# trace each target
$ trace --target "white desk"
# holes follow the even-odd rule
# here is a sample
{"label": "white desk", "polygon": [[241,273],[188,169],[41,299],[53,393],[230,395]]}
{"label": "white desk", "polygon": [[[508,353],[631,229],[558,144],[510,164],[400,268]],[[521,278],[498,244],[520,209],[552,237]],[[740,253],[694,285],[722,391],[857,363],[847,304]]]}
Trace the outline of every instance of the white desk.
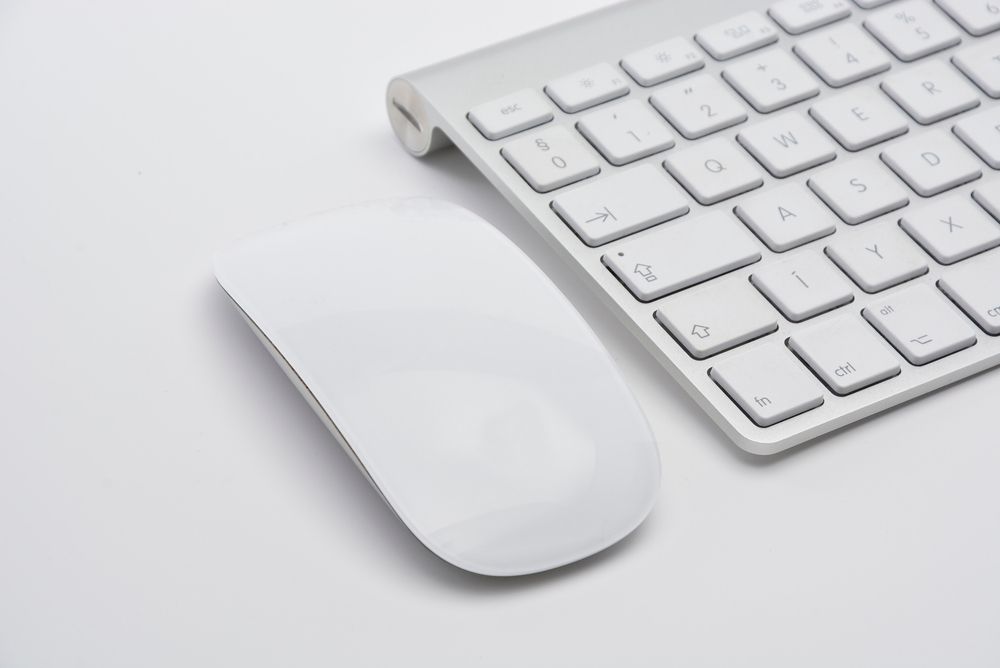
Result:
{"label": "white desk", "polygon": [[[988,373],[786,456],[763,461],[739,454],[456,151],[417,162],[398,147],[381,108],[384,85],[392,75],[602,4],[602,0],[547,2],[309,2],[12,2],[0,6],[0,304],[3,308],[0,443],[0,665],[7,666],[545,666],[996,666],[1000,660],[1000,372]],[[362,199],[418,194],[453,199],[491,220],[531,254],[580,308],[622,364],[662,441],[663,490],[659,505],[638,534],[601,556],[549,575],[496,581],[462,573],[428,554],[379,501],[227,302],[211,275],[211,252],[238,236],[314,211]]]}

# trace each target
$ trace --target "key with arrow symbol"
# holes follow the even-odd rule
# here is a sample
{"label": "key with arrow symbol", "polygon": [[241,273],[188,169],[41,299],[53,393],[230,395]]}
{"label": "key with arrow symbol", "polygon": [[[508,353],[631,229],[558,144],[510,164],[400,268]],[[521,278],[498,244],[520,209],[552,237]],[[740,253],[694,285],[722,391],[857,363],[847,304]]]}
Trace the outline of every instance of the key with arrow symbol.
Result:
{"label": "key with arrow symbol", "polygon": [[618,218],[610,211],[608,207],[604,207],[602,211],[595,213],[594,217],[586,220],[585,222],[589,223],[597,221],[604,223],[610,218],[613,222],[617,222]]}

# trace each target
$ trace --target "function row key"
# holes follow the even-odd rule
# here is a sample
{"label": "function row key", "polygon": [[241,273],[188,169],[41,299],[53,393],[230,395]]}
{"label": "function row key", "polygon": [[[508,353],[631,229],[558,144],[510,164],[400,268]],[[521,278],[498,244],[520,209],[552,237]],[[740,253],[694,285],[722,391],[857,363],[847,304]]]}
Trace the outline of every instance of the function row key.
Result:
{"label": "function row key", "polygon": [[552,109],[543,96],[535,90],[525,89],[473,108],[468,114],[469,121],[489,140],[497,140],[546,123],[553,119]]}
{"label": "function row key", "polygon": [[847,0],[780,0],[768,10],[769,15],[788,33],[797,35],[842,19],[847,17],[852,13]]}
{"label": "function row key", "polygon": [[759,12],[749,11],[705,28],[695,35],[695,39],[715,60],[726,60],[775,42],[778,38],[777,28]]}
{"label": "function row key", "polygon": [[621,66],[636,82],[645,87],[650,87],[704,67],[704,59],[699,51],[685,38],[676,37],[635,52],[622,59]]}
{"label": "function row key", "polygon": [[613,99],[626,95],[629,91],[624,75],[616,68],[606,63],[601,63],[558,79],[545,86],[545,92],[566,113],[575,113]]}

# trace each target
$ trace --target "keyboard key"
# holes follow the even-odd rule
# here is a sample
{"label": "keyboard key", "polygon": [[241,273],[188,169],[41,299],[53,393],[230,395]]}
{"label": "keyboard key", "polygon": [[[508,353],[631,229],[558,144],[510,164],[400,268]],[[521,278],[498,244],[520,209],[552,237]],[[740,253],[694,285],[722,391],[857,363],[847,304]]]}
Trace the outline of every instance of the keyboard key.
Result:
{"label": "keyboard key", "polygon": [[716,60],[725,60],[778,41],[777,29],[759,12],[751,11],[705,28],[696,34],[695,39]]}
{"label": "keyboard key", "polygon": [[867,230],[835,240],[826,250],[828,256],[865,292],[874,293],[887,289],[927,273],[929,268],[926,259],[902,233],[894,227],[884,226],[873,230]]}
{"label": "keyboard key", "polygon": [[875,162],[865,159],[856,159],[827,169],[809,179],[808,186],[845,222],[852,225],[864,222],[907,205],[909,200],[903,187],[880,166]]}
{"label": "keyboard key", "polygon": [[935,0],[935,2],[970,34],[976,36],[981,36],[994,31],[1000,28],[1000,12],[994,0]]}
{"label": "keyboard key", "polygon": [[984,40],[957,52],[953,58],[953,63],[981,89],[992,98],[1000,98],[1000,37],[994,37],[987,40]]}
{"label": "keyboard key", "polygon": [[588,246],[597,246],[687,213],[689,209],[687,200],[664,172],[654,165],[645,164],[580,186],[555,198],[551,206]]}
{"label": "keyboard key", "polygon": [[799,113],[789,112],[749,127],[739,133],[737,140],[773,175],[780,178],[797,173],[832,160],[836,157],[835,146],[816,126],[808,121]]}
{"label": "keyboard key", "polygon": [[821,100],[810,109],[811,116],[846,149],[852,151],[857,151],[906,133],[908,129],[906,117],[880,94],[870,89],[849,91]]}
{"label": "keyboard key", "polygon": [[695,139],[745,121],[747,117],[746,110],[736,97],[731,93],[715,78],[705,75],[699,75],[656,92],[650,99],[653,106],[686,138]]}
{"label": "keyboard key", "polygon": [[834,233],[836,229],[834,217],[812,194],[798,183],[787,183],[754,196],[742,199],[735,210],[736,215],[755,232],[770,249],[777,252],[782,252],[817,239]]}
{"label": "keyboard key", "polygon": [[772,49],[743,59],[726,67],[722,73],[723,78],[735,88],[747,102],[760,112],[767,113],[817,95],[820,91],[817,82],[807,70],[787,53],[779,49]]}
{"label": "keyboard key", "polygon": [[722,361],[710,370],[709,375],[741,409],[759,426],[768,427],[820,406],[824,400],[821,386],[782,344],[775,343],[750,350]]}
{"label": "keyboard key", "polygon": [[601,153],[610,163],[620,166],[658,152],[671,148],[675,142],[674,136],[663,121],[649,107],[639,100],[630,100],[616,105],[593,112],[582,118],[578,125],[578,129]]}
{"label": "keyboard key", "polygon": [[973,191],[972,195],[975,201],[988,211],[994,219],[1000,220],[1000,181],[994,180],[982,185]]}
{"label": "keyboard key", "polygon": [[968,323],[945,298],[942,294],[928,285],[918,284],[901,290],[866,308],[861,313],[912,365],[921,366],[976,344],[977,339],[974,331]]}
{"label": "keyboard key", "polygon": [[816,253],[807,251],[790,258],[764,266],[751,276],[751,281],[791,322],[800,322],[853,301],[853,293],[850,286],[825,258]]}
{"label": "keyboard key", "polygon": [[602,63],[553,81],[545,87],[545,91],[554,102],[565,112],[574,113],[627,94],[629,90],[624,76],[615,67]]}
{"label": "keyboard key", "polygon": [[932,130],[922,134],[902,140],[889,147],[881,154],[881,158],[915,191],[923,197],[929,197],[980,177],[982,173],[979,164],[955,138],[941,130]]}
{"label": "keyboard key", "polygon": [[643,86],[652,86],[704,67],[704,60],[701,54],[687,39],[678,37],[664,41],[628,55],[620,62],[623,69],[638,83]]}
{"label": "keyboard key", "polygon": [[656,318],[687,351],[690,355],[698,359],[703,359],[778,330],[777,314],[761,295],[744,279],[728,278],[713,282],[705,286],[680,293],[667,299],[655,313]]}
{"label": "keyboard key", "polygon": [[575,135],[562,126],[554,126],[549,128],[512,141],[502,148],[501,154],[528,183],[538,192],[548,192],[599,173],[600,167],[596,159]]}
{"label": "keyboard key", "polygon": [[893,0],[854,0],[855,4],[864,9],[870,9],[886,4]]}
{"label": "keyboard key", "polygon": [[898,375],[901,369],[898,359],[873,330],[854,314],[839,316],[833,320],[797,331],[789,338],[788,345],[823,381],[835,393],[844,396]]}
{"label": "keyboard key", "polygon": [[976,107],[980,104],[976,90],[951,67],[940,61],[930,61],[887,77],[881,85],[884,91],[914,119],[919,123],[927,125]]}
{"label": "keyboard key", "polygon": [[551,107],[541,94],[531,89],[525,89],[518,92],[473,108],[468,115],[469,120],[487,139],[497,140],[550,121],[553,117]]}
{"label": "keyboard key", "polygon": [[947,273],[939,282],[939,287],[971,318],[987,333],[994,336],[1000,335],[1000,254],[992,253],[964,264]]}
{"label": "keyboard key", "polygon": [[864,22],[865,27],[900,60],[909,62],[958,44],[961,40],[961,35],[951,22],[931,5],[922,0],[906,0],[902,2],[897,2],[869,16]]}
{"label": "keyboard key", "polygon": [[845,18],[851,14],[850,5],[844,0],[779,0],[768,11],[771,17],[788,33],[796,35]]}
{"label": "keyboard key", "polygon": [[969,196],[955,195],[937,200],[923,207],[906,212],[900,222],[901,227],[929,254],[942,264],[952,264],[989,249],[1000,245],[1000,226],[977,206]]}
{"label": "keyboard key", "polygon": [[666,168],[688,191],[697,200],[702,204],[708,205],[743,193],[758,187],[763,183],[762,174],[748,158],[728,139],[718,137],[688,147],[669,156],[663,164]]}
{"label": "keyboard key", "polygon": [[1000,169],[1000,107],[993,107],[959,121],[953,129],[954,133],[985,162],[993,169]]}
{"label": "keyboard key", "polygon": [[873,40],[854,24],[846,23],[802,39],[792,50],[829,85],[833,87],[841,87],[889,69],[891,64],[887,55]]}
{"label": "keyboard key", "polygon": [[697,218],[687,218],[650,230],[643,234],[623,242],[603,256],[602,260],[640,301],[648,302],[758,261],[761,256],[756,243],[740,224],[721,211],[716,211]]}

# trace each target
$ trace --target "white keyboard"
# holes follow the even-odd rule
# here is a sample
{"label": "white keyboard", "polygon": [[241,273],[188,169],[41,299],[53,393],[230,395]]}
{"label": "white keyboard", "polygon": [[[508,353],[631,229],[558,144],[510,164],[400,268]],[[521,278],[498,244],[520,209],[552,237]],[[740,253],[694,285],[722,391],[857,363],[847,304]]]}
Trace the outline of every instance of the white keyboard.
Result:
{"label": "white keyboard", "polygon": [[398,78],[389,85],[387,103],[394,129],[416,156],[455,143],[540,232],[573,263],[630,329],[740,447],[759,454],[772,454],[1000,364],[1000,72],[1000,4],[994,0],[780,0],[767,7],[746,0],[638,1],[616,6]]}

